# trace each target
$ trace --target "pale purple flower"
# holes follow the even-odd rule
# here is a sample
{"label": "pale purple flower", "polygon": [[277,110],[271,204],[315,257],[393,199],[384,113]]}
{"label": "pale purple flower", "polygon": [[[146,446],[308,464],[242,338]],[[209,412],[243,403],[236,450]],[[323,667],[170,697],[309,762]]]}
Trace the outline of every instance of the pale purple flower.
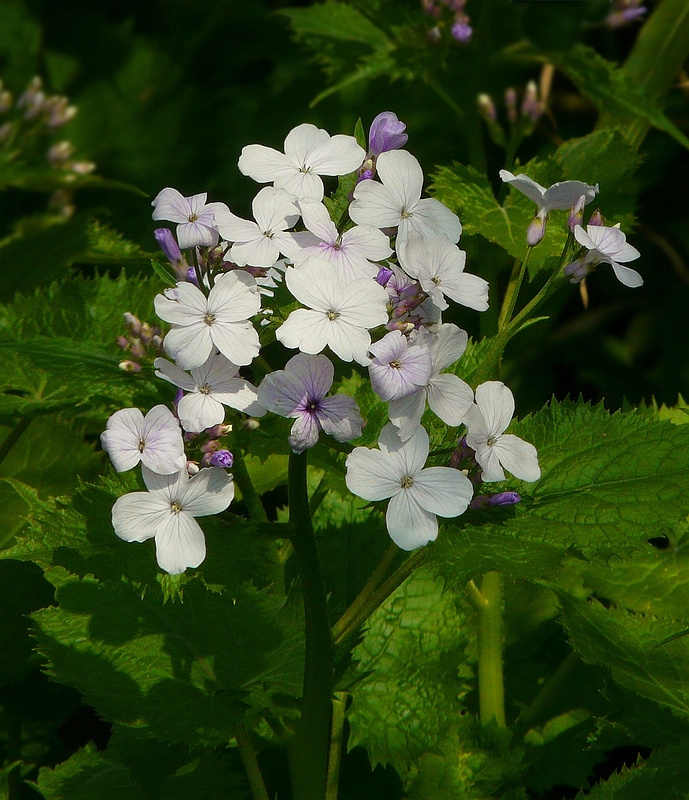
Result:
{"label": "pale purple flower", "polygon": [[258,402],[256,389],[245,379],[238,377],[239,368],[219,353],[214,353],[202,366],[191,369],[191,375],[165,359],[161,358],[155,359],[156,375],[183,389],[187,394],[179,400],[177,407],[178,415],[183,428],[188,432],[200,432],[222,423],[225,417],[225,405],[255,417],[265,415],[265,410]]}
{"label": "pale purple flower", "polygon": [[291,234],[293,245],[290,251],[290,256],[297,268],[311,256],[316,256],[334,264],[345,282],[364,277],[376,277],[380,268],[375,262],[390,257],[392,253],[387,236],[377,228],[370,225],[361,225],[353,227],[342,233],[338,231],[324,204],[312,199],[298,201],[306,231]]}
{"label": "pale purple flower", "polygon": [[388,319],[387,308],[388,292],[371,278],[360,278],[347,282],[332,263],[313,256],[297,268],[289,267],[285,274],[285,282],[292,295],[307,308],[294,310],[276,332],[276,338],[286,347],[300,349],[303,353],[318,354],[327,346],[344,361],[354,360],[365,366],[371,362],[367,354],[371,339],[368,329],[385,324]]}
{"label": "pale purple flower", "polygon": [[237,266],[271,267],[279,258],[281,252],[287,254],[293,247],[290,235],[285,231],[295,225],[299,218],[299,211],[294,202],[296,197],[283,190],[270,187],[265,187],[257,193],[252,203],[252,209],[256,222],[248,221],[236,216],[225,207],[215,214],[216,227],[223,238],[234,243],[228,256]]}
{"label": "pale purple flower", "polygon": [[376,156],[388,151],[402,148],[408,142],[408,136],[405,132],[406,124],[400,121],[394,112],[386,111],[377,115],[371,124],[369,132],[369,154]]}
{"label": "pale purple flower", "polygon": [[219,236],[215,223],[215,213],[226,206],[221,203],[206,203],[207,193],[185,197],[176,189],[168,187],[160,191],[151,203],[154,208],[152,216],[154,220],[163,220],[177,223],[177,237],[180,249],[186,249],[198,246],[213,246],[217,244]]}
{"label": "pale purple flower", "polygon": [[475,496],[469,505],[470,510],[486,510],[493,507],[498,507],[518,504],[521,500],[520,494],[514,492],[503,492],[493,495],[479,495]]}
{"label": "pale purple flower", "polygon": [[482,479],[485,483],[505,480],[503,467],[519,479],[530,482],[538,480],[541,475],[536,448],[531,444],[514,435],[504,433],[513,417],[515,408],[514,398],[509,388],[499,381],[487,381],[476,388],[476,403],[466,412],[464,422],[467,427],[466,444],[476,452],[475,458],[482,470]]}
{"label": "pale purple flower", "polygon": [[142,473],[148,492],[133,492],[118,498],[112,509],[112,523],[116,534],[125,541],[143,542],[151,538],[155,538],[157,562],[162,569],[171,574],[179,574],[189,567],[198,567],[205,558],[206,548],[203,532],[194,518],[221,513],[228,507],[234,496],[234,485],[231,476],[222,469],[215,468],[201,469],[190,479],[185,462],[184,468],[172,475],[158,475],[143,466]]}
{"label": "pale purple flower", "polygon": [[571,283],[578,283],[600,263],[607,263],[611,265],[618,280],[626,286],[633,288],[640,287],[643,283],[643,278],[638,272],[619,263],[631,261],[640,257],[640,252],[626,241],[626,236],[618,226],[610,227],[588,225],[586,232],[579,224],[574,231],[575,238],[579,244],[588,249],[587,254],[567,266],[564,271],[567,275],[572,275]]}
{"label": "pale purple flower", "polygon": [[298,453],[314,446],[318,441],[321,430],[341,442],[353,440],[361,436],[363,421],[356,402],[352,397],[341,393],[326,397],[334,378],[334,367],[325,355],[312,355],[301,353],[288,360],[285,369],[268,374],[258,388],[258,398],[261,405],[281,416],[295,419],[288,441],[293,450]]}
{"label": "pale purple flower", "polygon": [[221,274],[217,279],[207,298],[199,288],[188,282],[179,282],[176,288],[170,292],[171,296],[157,295],[154,302],[158,317],[173,324],[163,341],[165,349],[177,362],[182,369],[198,367],[205,363],[216,348],[231,362],[240,366],[248,365],[259,352],[260,346],[258,335],[248,319],[260,310],[260,299],[254,279],[245,272],[239,270]]}
{"label": "pale purple flower", "polygon": [[210,456],[209,462],[211,467],[226,468],[230,468],[233,466],[234,458],[232,453],[226,449],[219,449]]}
{"label": "pale purple flower", "polygon": [[272,182],[276,188],[284,189],[299,198],[313,197],[320,201],[325,193],[321,175],[339,176],[354,172],[364,161],[365,153],[354,137],[343,135],[330,136],[326,131],[308,123],[304,123],[291,130],[284,142],[284,153],[262,145],[255,144],[244,147],[238,163],[239,170],[261,184]]}
{"label": "pale purple flower", "polygon": [[100,435],[101,445],[108,453],[115,468],[119,472],[128,471],[140,463],[157,473],[168,474],[179,472],[186,462],[183,439],[178,421],[167,407],[161,404],[152,408],[145,417],[139,409],[135,408],[122,409],[116,412],[108,419],[106,430]]}
{"label": "pale purple flower", "polygon": [[470,41],[473,33],[473,31],[466,16],[462,14],[461,19],[457,19],[453,24],[451,28],[451,33],[454,39],[462,43],[466,43]]}
{"label": "pale purple flower", "polygon": [[458,516],[466,510],[473,494],[472,484],[460,471],[447,467],[424,468],[429,452],[429,438],[424,428],[419,426],[407,441],[402,442],[393,426],[389,424],[382,429],[378,442],[379,450],[357,447],[347,457],[346,485],[352,493],[369,501],[378,501],[390,498],[386,514],[386,525],[391,539],[402,549],[409,551],[425,545],[438,537],[438,516],[449,518]]}
{"label": "pale purple flower", "polygon": [[377,283],[378,283],[382,286],[386,287],[389,281],[394,274],[392,270],[381,265],[375,278]]}
{"label": "pale purple flower", "polygon": [[370,346],[369,350],[374,356],[369,368],[372,387],[381,400],[387,401],[404,397],[426,386],[432,372],[432,363],[430,347],[417,343],[411,342],[399,331],[392,331]]}

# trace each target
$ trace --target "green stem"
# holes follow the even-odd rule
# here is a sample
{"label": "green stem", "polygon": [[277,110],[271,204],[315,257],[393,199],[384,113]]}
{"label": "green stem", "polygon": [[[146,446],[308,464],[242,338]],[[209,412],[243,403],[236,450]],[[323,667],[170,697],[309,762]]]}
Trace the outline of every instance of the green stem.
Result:
{"label": "green stem", "polygon": [[413,572],[416,568],[422,564],[426,557],[427,548],[419,549],[403,563],[360,607],[358,612],[347,627],[341,631],[335,641],[335,646],[340,646],[346,643],[357,634],[360,628],[368,619],[382,604]]}
{"label": "green stem", "polygon": [[249,736],[248,732],[244,725],[240,725],[236,737],[238,747],[243,764],[246,772],[250,787],[254,800],[269,800],[268,794],[260,772],[258,764]]}
{"label": "green stem", "polygon": [[7,436],[0,446],[0,464],[2,463],[22,435],[28,427],[31,421],[31,418],[21,418]]}
{"label": "green stem", "polygon": [[511,274],[501,309],[498,321],[498,326],[499,332],[503,330],[511,320],[523,279],[528,261],[532,251],[533,247],[528,247],[525,257],[521,264],[516,261]]}
{"label": "green stem", "polygon": [[335,624],[332,631],[333,639],[337,641],[356,618],[362,608],[367,602],[380,584],[400,549],[392,542],[378,565],[363,588],[341,617]]}
{"label": "green stem", "polygon": [[516,727],[522,731],[526,731],[532,727],[534,723],[544,718],[544,713],[553,700],[567,683],[572,673],[581,662],[578,655],[572,651],[564,660],[542,688],[532,703],[522,711],[516,721]]}
{"label": "green stem", "polygon": [[269,522],[260,498],[254,486],[246,466],[241,448],[237,445],[233,450],[234,461],[232,469],[234,480],[238,487],[252,519],[261,522]]}
{"label": "green stem", "polygon": [[325,797],[329,746],[334,658],[334,650],[327,610],[327,595],[309,509],[307,486],[307,452],[299,454],[290,453],[288,476],[290,523],[293,530],[292,541],[299,568],[304,603],[305,625],[305,661],[300,720],[295,734],[288,747],[294,800],[321,800]]}
{"label": "green stem", "polygon": [[343,734],[347,694],[343,692],[337,692],[333,698],[332,705],[332,724],[327,777],[326,800],[338,800],[339,776],[343,743]]}
{"label": "green stem", "polygon": [[479,705],[481,723],[485,725],[494,720],[500,728],[505,726],[504,691],[502,649],[502,600],[501,577],[498,572],[490,571],[483,576],[480,592],[483,603],[476,603],[479,619],[478,644],[478,659]]}

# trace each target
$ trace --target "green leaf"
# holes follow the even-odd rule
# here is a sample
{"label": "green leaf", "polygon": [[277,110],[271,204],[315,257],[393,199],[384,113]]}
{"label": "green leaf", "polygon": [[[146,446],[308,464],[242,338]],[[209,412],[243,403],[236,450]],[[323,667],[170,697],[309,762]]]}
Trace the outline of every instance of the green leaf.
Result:
{"label": "green leaf", "polygon": [[174,287],[177,283],[177,279],[170,267],[162,264],[155,259],[151,259],[150,264],[154,272],[163,283],[166,286]]}
{"label": "green leaf", "polygon": [[304,9],[284,9],[279,12],[289,18],[296,34],[303,37],[329,38],[347,42],[355,42],[366,44],[375,49],[388,47],[390,42],[386,34],[358,10],[348,4],[331,0],[324,3],[318,3]]}
{"label": "green leaf", "polygon": [[96,264],[124,264],[140,268],[148,265],[149,259],[146,253],[137,245],[128,241],[118,232],[98,221],[93,221],[87,230],[88,240],[87,249],[79,259]]}

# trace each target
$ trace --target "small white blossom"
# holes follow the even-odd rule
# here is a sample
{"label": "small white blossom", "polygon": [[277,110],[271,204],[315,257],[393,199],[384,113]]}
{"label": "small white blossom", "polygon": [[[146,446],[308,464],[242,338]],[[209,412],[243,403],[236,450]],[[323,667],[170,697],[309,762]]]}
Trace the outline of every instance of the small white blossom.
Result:
{"label": "small white blossom", "polygon": [[368,330],[388,322],[387,307],[388,295],[385,289],[370,278],[358,278],[347,283],[332,263],[313,257],[298,268],[289,267],[284,275],[287,287],[294,297],[308,308],[295,310],[276,332],[276,338],[289,348],[297,348],[306,353],[318,354],[327,346],[344,361],[355,360],[364,366],[371,362],[367,354],[371,341]]}
{"label": "small white blossom", "polygon": [[155,298],[155,309],[160,318],[172,324],[172,328],[164,338],[164,348],[177,362],[182,369],[198,368],[207,361],[214,349],[219,350],[229,361],[240,366],[248,365],[259,352],[260,346],[258,335],[248,319],[260,310],[260,299],[254,279],[244,271],[237,270],[219,275],[207,298],[196,286],[188,282],[179,282],[176,288]]}
{"label": "small white blossom", "polygon": [[466,510],[473,495],[473,485],[460,471],[446,467],[424,467],[429,451],[429,438],[424,428],[419,426],[406,442],[402,442],[392,425],[388,424],[382,429],[378,442],[379,450],[357,447],[347,458],[346,484],[351,493],[370,501],[378,501],[390,498],[386,514],[386,525],[391,539],[403,550],[413,550],[437,539],[438,529],[437,516],[449,518],[458,516]]}
{"label": "small white blossom", "polygon": [[354,199],[349,208],[350,217],[355,223],[373,225],[379,228],[398,228],[396,246],[398,254],[411,231],[417,231],[427,238],[435,234],[444,234],[453,244],[459,240],[462,228],[458,217],[435,198],[421,198],[423,186],[423,174],[420,164],[414,156],[402,149],[381,153],[376,162],[377,174],[382,183],[372,180],[361,181],[354,189]]}
{"label": "small white blossom", "polygon": [[186,432],[200,432],[224,422],[225,416],[225,405],[255,417],[264,416],[265,410],[258,401],[256,388],[244,379],[237,376],[239,368],[219,353],[215,353],[200,367],[191,369],[191,376],[176,365],[162,358],[157,358],[154,363],[157,376],[188,392],[179,402],[177,408],[180,421]]}
{"label": "small white blossom", "polygon": [[228,507],[234,496],[234,485],[231,476],[220,468],[203,468],[190,478],[185,468],[172,475],[158,475],[143,467],[142,472],[148,492],[136,492],[127,494],[117,499],[112,510],[112,523],[116,534],[122,539],[129,542],[143,542],[151,538],[155,538],[157,562],[162,569],[171,574],[179,574],[189,567],[198,567],[205,558],[206,550],[204,534],[194,518],[221,513]]}
{"label": "small white blossom", "polygon": [[186,463],[183,440],[178,421],[165,405],[157,405],[150,410],[145,417],[139,409],[135,408],[122,409],[114,413],[108,420],[106,430],[100,436],[102,448],[107,451],[117,472],[128,471],[140,463],[157,473],[164,474],[177,473]]}
{"label": "small white blossom", "polygon": [[461,250],[444,235],[437,235],[427,238],[412,230],[408,237],[406,246],[400,256],[400,264],[409,275],[419,280],[422,288],[431,298],[434,304],[442,311],[448,308],[445,296],[460,304],[482,312],[488,308],[488,282],[478,276],[464,272],[466,253]]}
{"label": "small white blossom", "polygon": [[238,163],[239,171],[260,183],[273,182],[275,188],[280,188],[300,198],[311,197],[321,200],[325,190],[320,175],[340,176],[353,172],[363,163],[366,153],[353,136],[341,135],[330,136],[326,131],[306,122],[289,132],[284,143],[284,153],[263,145],[253,144],[244,147]]}
{"label": "small white blossom", "polygon": [[168,187],[160,191],[152,203],[154,210],[152,216],[153,220],[163,220],[177,223],[177,236],[180,249],[185,249],[197,246],[215,246],[218,242],[219,236],[215,223],[215,214],[228,209],[222,202],[206,203],[207,193],[185,197],[176,189]]}
{"label": "small white blossom", "polygon": [[476,453],[476,459],[482,469],[482,479],[485,483],[505,480],[503,467],[519,479],[531,482],[539,479],[541,475],[536,449],[533,445],[514,435],[504,433],[513,417],[515,408],[514,398],[509,388],[499,381],[487,381],[476,388],[476,402],[465,415],[467,430],[466,442]]}
{"label": "small white blossom", "polygon": [[252,209],[256,222],[248,221],[236,216],[228,209],[219,210],[215,216],[217,228],[223,238],[233,243],[229,256],[234,263],[240,266],[270,267],[279,259],[281,251],[286,254],[294,247],[292,240],[286,231],[295,225],[299,218],[299,211],[294,203],[295,197],[284,190],[271,187],[265,187],[258,192],[252,203]]}
{"label": "small white blossom", "polygon": [[433,370],[430,348],[411,341],[398,330],[389,333],[368,348],[374,357],[369,367],[369,371],[372,387],[381,400],[387,401],[402,398],[426,386]]}
{"label": "small white blossom", "polygon": [[576,283],[580,281],[597,265],[601,263],[607,263],[611,265],[616,277],[623,285],[633,288],[643,286],[643,278],[638,272],[619,263],[631,261],[640,257],[640,252],[626,241],[626,236],[618,227],[594,226],[589,225],[585,231],[581,225],[577,225],[574,230],[574,236],[578,243],[589,250],[586,255],[566,267],[565,274],[572,275],[571,283]]}

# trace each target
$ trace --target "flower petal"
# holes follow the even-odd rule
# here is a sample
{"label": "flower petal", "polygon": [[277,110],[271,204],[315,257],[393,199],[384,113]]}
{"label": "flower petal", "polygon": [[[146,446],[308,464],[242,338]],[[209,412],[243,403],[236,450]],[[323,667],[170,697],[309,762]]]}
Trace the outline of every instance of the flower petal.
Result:
{"label": "flower petal", "polygon": [[178,413],[183,429],[188,432],[199,433],[213,426],[224,422],[225,412],[223,405],[213,396],[196,392],[184,396],[178,403]]}
{"label": "flower petal", "polygon": [[636,288],[641,286],[644,282],[642,276],[637,271],[622,265],[614,261],[610,261],[611,265],[618,280],[624,285],[631,288]]}
{"label": "flower petal", "polygon": [[171,187],[166,187],[160,191],[151,204],[154,208],[152,216],[153,220],[163,220],[178,223],[184,223],[188,222],[191,211],[189,200],[182,195],[179,191]]}
{"label": "flower petal", "polygon": [[505,431],[514,415],[515,407],[514,398],[510,389],[503,383],[499,381],[488,381],[478,386],[476,390],[476,401],[489,431],[488,438],[493,438],[499,436]]}
{"label": "flower petal", "polygon": [[287,348],[298,348],[303,352],[313,354],[320,353],[328,344],[330,337],[330,329],[331,323],[323,312],[309,309],[298,309],[290,313],[288,318],[276,331],[276,338]]}
{"label": "flower petal", "polygon": [[193,517],[182,511],[178,513],[171,513],[165,524],[160,527],[155,538],[157,564],[164,570],[170,574],[180,574],[188,568],[198,567],[204,560],[206,553],[205,537],[200,527]]}
{"label": "flower petal", "polygon": [[238,167],[241,173],[250,177],[259,183],[268,183],[295,172],[295,168],[287,156],[272,148],[257,143],[243,147],[238,163]]}
{"label": "flower petal", "polygon": [[391,539],[402,549],[408,551],[416,549],[436,539],[438,534],[438,524],[436,516],[422,508],[414,498],[410,491],[402,490],[390,500],[386,514],[386,525]]}
{"label": "flower petal", "polygon": [[318,441],[321,428],[319,421],[315,413],[308,411],[304,411],[297,416],[291,430],[288,441],[294,452],[299,453],[316,445]]}
{"label": "flower petal", "polygon": [[465,512],[473,496],[473,487],[471,481],[458,470],[447,467],[430,467],[422,470],[414,479],[414,483],[408,491],[417,503],[427,511],[446,518],[450,518],[458,516]]}
{"label": "flower petal", "polygon": [[186,391],[194,391],[197,386],[196,381],[186,372],[181,369],[175,364],[163,358],[156,358],[154,362],[155,371],[156,376],[161,378]]}
{"label": "flower petal", "polygon": [[503,467],[516,477],[529,482],[538,480],[541,476],[536,448],[531,444],[514,435],[507,434],[499,437],[493,446],[493,450]]}
{"label": "flower petal", "polygon": [[220,513],[227,509],[234,497],[234,485],[232,476],[223,469],[211,467],[202,469],[186,482],[180,495],[179,500],[184,512],[195,517],[213,515]]}
{"label": "flower petal", "polygon": [[364,422],[355,399],[345,394],[336,394],[321,401],[320,407],[317,413],[320,424],[324,432],[332,436],[338,441],[342,442],[354,440],[361,436]]}
{"label": "flower petal", "polygon": [[467,412],[473,404],[474,398],[471,387],[454,374],[442,374],[432,377],[429,381],[427,390],[429,407],[443,422],[453,427],[459,426],[464,420]]}
{"label": "flower petal", "polygon": [[131,542],[142,542],[154,537],[159,529],[165,524],[171,512],[170,505],[165,499],[147,492],[134,492],[122,496],[117,499],[112,510],[112,524],[115,532],[121,539]]}
{"label": "flower petal", "polygon": [[356,447],[348,456],[346,460],[346,474],[345,479],[347,487],[353,494],[370,501],[377,501],[391,497],[400,490],[400,476],[396,475],[391,468],[390,462],[386,454],[380,451],[363,447]]}
{"label": "flower petal", "polygon": [[188,369],[200,366],[207,360],[213,350],[213,341],[211,337],[210,326],[201,321],[194,324],[183,326],[173,326],[164,338],[164,347],[167,353],[172,356],[182,369]]}

